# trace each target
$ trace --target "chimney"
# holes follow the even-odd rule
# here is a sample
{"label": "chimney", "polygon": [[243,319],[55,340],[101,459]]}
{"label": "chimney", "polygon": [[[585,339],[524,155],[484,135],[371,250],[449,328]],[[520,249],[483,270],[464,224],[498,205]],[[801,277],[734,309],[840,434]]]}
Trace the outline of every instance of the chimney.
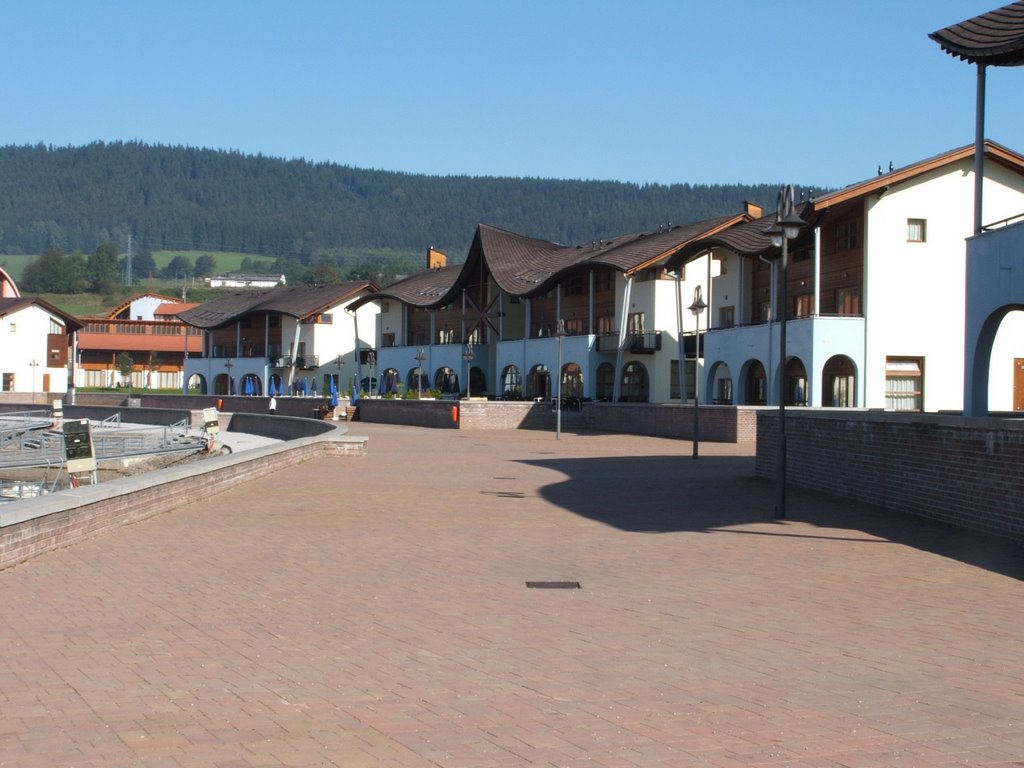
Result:
{"label": "chimney", "polygon": [[744,213],[754,219],[762,218],[763,213],[763,207],[755,203],[747,201],[743,201]]}
{"label": "chimney", "polygon": [[427,261],[427,269],[432,270],[439,269],[447,266],[447,255],[432,246],[428,248]]}

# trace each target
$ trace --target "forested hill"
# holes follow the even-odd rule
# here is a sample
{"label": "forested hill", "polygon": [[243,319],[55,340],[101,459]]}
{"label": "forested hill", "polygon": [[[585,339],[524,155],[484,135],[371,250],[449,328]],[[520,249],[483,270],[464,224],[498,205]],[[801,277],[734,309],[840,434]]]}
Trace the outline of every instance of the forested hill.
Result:
{"label": "forested hill", "polygon": [[564,243],[578,243],[672,223],[683,223],[740,211],[743,199],[773,206],[779,185],[639,185],[615,182],[417,175],[185,147],[155,146],[132,143],[94,143],[83,147],[11,146],[0,148],[0,249],[7,253],[40,253],[51,247],[89,252],[105,241],[114,241],[123,251],[129,232],[138,249],[236,251],[308,259],[314,252],[339,248],[386,248],[421,251],[432,245],[448,252],[455,261],[462,261],[478,223],[487,223],[520,233]]}

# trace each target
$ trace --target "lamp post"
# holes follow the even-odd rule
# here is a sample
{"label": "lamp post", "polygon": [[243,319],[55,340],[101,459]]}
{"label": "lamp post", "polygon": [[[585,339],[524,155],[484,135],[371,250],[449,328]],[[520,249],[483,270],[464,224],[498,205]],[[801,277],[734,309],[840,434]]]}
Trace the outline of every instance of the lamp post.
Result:
{"label": "lamp post", "polygon": [[225,363],[225,367],[227,370],[227,394],[230,395],[232,394],[232,386],[231,369],[235,365],[229,357]]}
{"label": "lamp post", "polygon": [[699,456],[699,400],[700,390],[699,385],[700,373],[699,369],[700,353],[700,339],[699,330],[700,316],[708,306],[702,297],[702,285],[696,285],[694,292],[694,300],[689,309],[696,319],[695,360],[694,412],[693,435],[693,449],[692,458],[696,460]]}
{"label": "lamp post", "polygon": [[558,344],[558,353],[556,377],[557,377],[556,398],[556,440],[560,440],[561,424],[561,403],[562,381],[562,341],[567,334],[565,329],[564,320],[559,318],[555,333]]}
{"label": "lamp post", "polygon": [[340,393],[342,385],[342,376],[341,374],[344,363],[342,356],[339,354],[335,360],[335,364],[337,368],[337,387]]}
{"label": "lamp post", "polygon": [[801,228],[806,224],[796,213],[794,207],[794,191],[790,184],[779,190],[777,201],[777,210],[775,223],[763,231],[771,237],[772,246],[781,247],[779,277],[780,357],[776,379],[777,396],[779,400],[776,493],[774,513],[775,519],[786,519],[786,455],[785,410],[786,393],[785,380],[786,352],[787,292],[788,241],[797,237]]}
{"label": "lamp post", "polygon": [[466,399],[469,400],[471,396],[471,363],[474,358],[474,354],[472,341],[467,341],[464,347],[463,356],[466,361],[466,380],[467,390]]}
{"label": "lamp post", "polygon": [[417,373],[417,377],[418,397],[422,399],[422,377],[423,375],[422,364],[426,357],[425,351],[421,348],[419,348],[414,358],[418,362]]}
{"label": "lamp post", "polygon": [[32,404],[35,405],[36,385],[36,370],[40,364],[34,358],[31,363],[28,364],[33,368],[32,379]]}

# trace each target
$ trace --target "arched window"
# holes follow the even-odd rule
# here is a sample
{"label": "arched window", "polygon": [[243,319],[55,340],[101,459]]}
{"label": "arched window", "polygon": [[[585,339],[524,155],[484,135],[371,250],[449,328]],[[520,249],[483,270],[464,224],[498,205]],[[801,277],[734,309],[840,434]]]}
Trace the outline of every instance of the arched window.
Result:
{"label": "arched window", "polygon": [[523,395],[522,388],[522,376],[518,367],[514,365],[508,365],[503,370],[501,379],[502,383],[501,395],[503,399],[510,400],[521,400]]}
{"label": "arched window", "polygon": [[622,376],[620,402],[648,402],[648,375],[644,365],[636,361],[631,361],[624,366]]}
{"label": "arched window", "polygon": [[408,391],[413,392],[421,392],[430,390],[428,377],[423,369],[419,368],[411,368],[407,375]]}

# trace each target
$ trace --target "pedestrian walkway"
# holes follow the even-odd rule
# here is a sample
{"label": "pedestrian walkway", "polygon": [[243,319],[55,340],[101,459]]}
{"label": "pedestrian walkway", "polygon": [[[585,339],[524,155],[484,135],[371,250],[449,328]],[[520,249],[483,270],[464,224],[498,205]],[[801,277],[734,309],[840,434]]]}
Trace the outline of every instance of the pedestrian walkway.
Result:
{"label": "pedestrian walkway", "polygon": [[694,462],[687,442],[632,436],[431,430],[355,423],[351,432],[369,434],[368,456],[311,460],[222,495],[207,505],[160,515],[0,572],[0,766],[317,767],[408,766],[418,768],[726,766],[1019,766],[1024,758],[1024,559],[1013,545],[790,490],[788,521],[770,520],[773,488],[753,478],[753,460],[742,446],[705,444]]}

